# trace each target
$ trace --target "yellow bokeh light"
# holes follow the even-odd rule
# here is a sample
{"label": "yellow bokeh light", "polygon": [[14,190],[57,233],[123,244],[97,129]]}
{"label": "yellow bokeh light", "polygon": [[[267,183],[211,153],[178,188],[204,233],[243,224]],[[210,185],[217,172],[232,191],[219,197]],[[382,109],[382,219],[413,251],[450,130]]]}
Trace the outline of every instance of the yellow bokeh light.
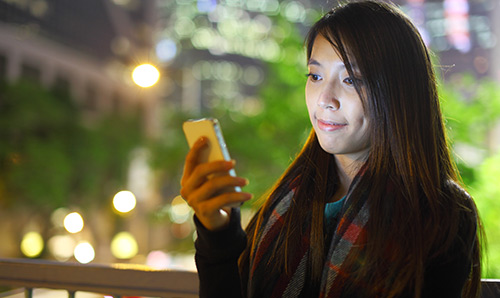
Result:
{"label": "yellow bokeh light", "polygon": [[120,232],[114,237],[111,243],[111,251],[114,256],[119,259],[129,259],[137,255],[138,251],[138,246],[137,242],[134,237],[130,233],[126,232]]}
{"label": "yellow bokeh light", "polygon": [[82,216],[77,212],[73,212],[69,214],[64,218],[64,228],[70,233],[76,233],[80,232],[83,228],[84,226],[84,222]]}
{"label": "yellow bokeh light", "polygon": [[90,243],[86,242],[81,242],[75,247],[74,251],[74,255],[76,260],[81,263],[84,264],[91,262],[95,257],[95,252],[93,247]]}
{"label": "yellow bokeh light", "polygon": [[33,231],[25,234],[21,242],[21,246],[20,247],[22,252],[26,257],[33,258],[39,256],[43,250],[44,246],[44,242],[42,236],[37,232],[33,232]]}
{"label": "yellow bokeh light", "polygon": [[128,191],[120,191],[114,196],[113,201],[113,205],[116,210],[122,213],[126,213],[129,212],[135,208],[136,204],[136,200],[135,196],[132,192]]}
{"label": "yellow bokeh light", "polygon": [[135,83],[141,87],[145,87],[144,88],[153,86],[159,79],[160,75],[159,71],[153,65],[149,64],[143,64],[138,66],[133,70],[132,74],[132,78],[134,82]]}

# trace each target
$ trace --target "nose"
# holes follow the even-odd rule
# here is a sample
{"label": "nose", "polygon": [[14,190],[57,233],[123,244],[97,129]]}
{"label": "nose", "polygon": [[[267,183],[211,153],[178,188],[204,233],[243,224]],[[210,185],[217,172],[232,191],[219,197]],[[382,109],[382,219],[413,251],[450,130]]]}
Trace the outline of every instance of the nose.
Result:
{"label": "nose", "polygon": [[341,102],[337,97],[333,91],[332,88],[328,88],[321,93],[318,102],[318,106],[324,109],[335,111],[340,109],[341,107]]}

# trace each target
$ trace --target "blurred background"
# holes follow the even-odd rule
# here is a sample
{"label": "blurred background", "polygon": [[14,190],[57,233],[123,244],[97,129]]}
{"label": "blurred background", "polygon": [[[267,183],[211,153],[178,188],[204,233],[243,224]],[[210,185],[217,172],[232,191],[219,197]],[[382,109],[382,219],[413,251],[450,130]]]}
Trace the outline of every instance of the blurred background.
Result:
{"label": "blurred background", "polygon": [[[336,1],[296,0],[0,0],[0,258],[33,258],[85,263],[137,263],[159,268],[195,270],[193,258],[195,233],[190,209],[178,195],[184,157],[188,148],[181,129],[182,121],[191,118],[214,117],[219,119],[232,157],[237,160],[236,171],[251,182],[246,189],[259,199],[281,174],[301,147],[310,129],[303,93],[306,71],[303,41],[307,28],[334,5]],[[500,46],[500,0],[398,0],[401,7],[413,20],[435,55],[436,69],[439,76],[441,97],[452,147],[466,186],[478,204],[488,239],[487,264],[483,277],[500,278]],[[243,220],[247,222],[258,204],[250,202],[242,206]]]}

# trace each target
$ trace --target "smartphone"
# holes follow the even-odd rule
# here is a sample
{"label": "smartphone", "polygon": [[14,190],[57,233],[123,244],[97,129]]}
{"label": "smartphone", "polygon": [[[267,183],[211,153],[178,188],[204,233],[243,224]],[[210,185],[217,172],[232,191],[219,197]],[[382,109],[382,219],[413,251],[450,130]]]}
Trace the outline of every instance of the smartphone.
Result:
{"label": "smartphone", "polygon": [[[183,123],[183,130],[190,149],[198,139],[203,136],[208,139],[207,145],[201,153],[200,162],[208,162],[218,160],[231,160],[227,147],[222,134],[221,128],[217,119],[213,118],[205,118],[201,119],[189,120]],[[241,188],[239,186],[235,186],[223,191],[232,192],[241,192]],[[232,169],[227,173],[230,175],[236,177],[236,173],[234,169]],[[231,207],[238,207],[242,204],[240,202],[236,205],[232,205]]]}

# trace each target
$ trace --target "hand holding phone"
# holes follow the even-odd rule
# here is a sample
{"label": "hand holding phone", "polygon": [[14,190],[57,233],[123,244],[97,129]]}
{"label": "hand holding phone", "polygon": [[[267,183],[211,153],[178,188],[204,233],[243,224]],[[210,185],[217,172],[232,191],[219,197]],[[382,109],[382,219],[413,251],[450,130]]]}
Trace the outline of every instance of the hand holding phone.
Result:
{"label": "hand holding phone", "polygon": [[[207,145],[200,154],[199,158],[199,162],[202,163],[220,160],[230,161],[231,159],[224,140],[220,126],[216,118],[205,118],[204,119],[194,120],[189,120],[183,123],[183,130],[190,148],[192,147],[197,140],[201,137],[207,138]],[[238,185],[233,187],[224,188],[223,192],[241,192],[241,189]],[[236,173],[234,169],[230,169],[228,174],[236,178]],[[238,203],[239,204],[233,204],[229,207],[238,207],[242,204]]]}

